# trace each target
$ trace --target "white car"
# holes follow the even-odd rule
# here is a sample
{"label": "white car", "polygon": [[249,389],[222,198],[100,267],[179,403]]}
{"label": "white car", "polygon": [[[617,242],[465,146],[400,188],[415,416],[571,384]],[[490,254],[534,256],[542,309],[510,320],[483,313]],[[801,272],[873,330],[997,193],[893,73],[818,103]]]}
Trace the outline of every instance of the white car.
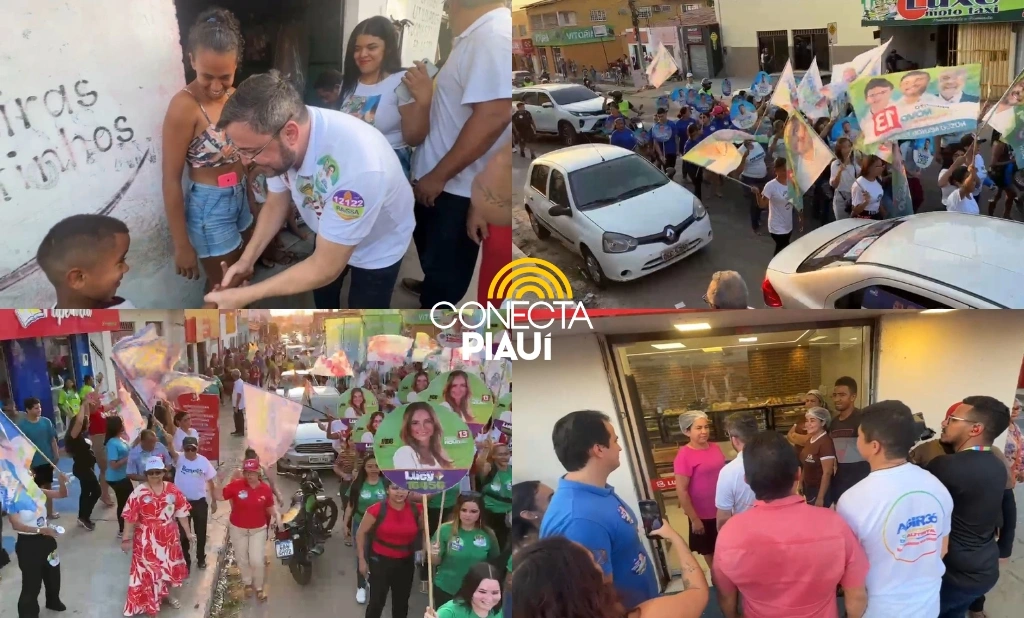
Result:
{"label": "white car", "polygon": [[542,240],[553,236],[582,258],[587,274],[598,288],[604,288],[609,281],[624,282],[634,280],[679,262],[710,243],[714,237],[706,208],[691,192],[668,178],[662,171],[632,151],[606,144],[588,144],[557,150],[539,157],[531,163],[524,192],[525,205],[534,233]]}
{"label": "white car", "polygon": [[578,143],[580,135],[601,135],[607,114],[604,107],[605,97],[581,85],[569,84],[542,84],[528,87],[513,89],[512,98],[513,112],[517,109],[518,102],[522,101],[525,105],[526,110],[530,112],[539,133],[558,135],[567,147]]}
{"label": "white car", "polygon": [[1024,262],[1020,259],[1024,240],[1024,224],[1004,219],[942,211],[925,213],[882,221],[851,219],[838,221],[813,231],[793,242],[770,262],[762,288],[765,305],[771,307],[827,309],[903,309],[1024,308]]}
{"label": "white car", "polygon": [[[324,415],[319,412],[324,412],[337,418],[341,395],[336,388],[328,386],[315,386],[311,400],[312,408],[304,407],[301,413],[295,437],[287,452],[277,463],[277,471],[281,474],[306,470],[328,469],[332,467],[337,455],[333,447],[333,443],[319,427],[316,421],[325,421]],[[288,399],[301,402],[304,388],[300,387],[289,390],[283,394]]]}

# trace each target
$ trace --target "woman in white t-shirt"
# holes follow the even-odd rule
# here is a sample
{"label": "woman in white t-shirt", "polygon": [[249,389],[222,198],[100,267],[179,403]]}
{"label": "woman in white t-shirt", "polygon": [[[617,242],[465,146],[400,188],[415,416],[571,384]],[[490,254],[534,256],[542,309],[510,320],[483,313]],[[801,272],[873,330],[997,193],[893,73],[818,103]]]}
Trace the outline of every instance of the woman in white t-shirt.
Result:
{"label": "woman in white t-shirt", "polygon": [[979,180],[974,164],[966,167],[961,166],[953,170],[949,176],[949,184],[955,188],[943,201],[947,211],[978,215],[980,211],[978,204],[973,193]]}
{"label": "woman in white t-shirt", "polygon": [[966,151],[964,149],[957,147],[951,162],[944,166],[940,171],[938,178],[938,185],[942,193],[943,203],[945,204],[947,198],[958,189],[950,183],[951,172],[966,165],[967,161]]}
{"label": "woman in white t-shirt", "polygon": [[[774,164],[775,178],[765,184],[764,189],[760,190],[755,186],[751,188],[760,209],[768,208],[768,231],[775,243],[775,256],[788,245],[793,229],[793,208],[789,198],[787,186],[787,162],[785,158],[780,157],[775,159]],[[802,217],[798,211],[797,215],[801,232],[803,228]]]}
{"label": "woman in white t-shirt", "polygon": [[[375,16],[360,22],[349,37],[344,61],[340,111],[363,119],[384,134],[400,159],[407,176],[411,173],[411,148],[421,145],[428,134],[430,110],[433,93],[433,83],[422,64],[407,70],[402,69],[396,28],[387,17]],[[404,83],[411,97],[407,100],[400,100],[397,91]]]}
{"label": "woman in white t-shirt", "polygon": [[191,437],[199,439],[198,431],[191,426],[191,417],[189,413],[182,411],[178,411],[174,417],[174,423],[177,428],[172,438],[172,443],[176,452],[181,454],[183,442],[186,437]]}
{"label": "woman in white t-shirt", "polygon": [[856,176],[856,161],[853,154],[853,146],[851,140],[845,137],[841,137],[836,142],[835,151],[836,159],[831,162],[830,173],[830,186],[834,189],[833,207],[836,220],[848,219],[852,210],[851,197],[851,192]]}
{"label": "woman in white t-shirt", "polygon": [[863,162],[860,175],[854,182],[851,189],[852,210],[850,215],[854,218],[881,220],[885,218],[885,212],[881,202],[884,191],[879,179],[884,174],[886,167],[886,162],[874,155],[870,155]]}

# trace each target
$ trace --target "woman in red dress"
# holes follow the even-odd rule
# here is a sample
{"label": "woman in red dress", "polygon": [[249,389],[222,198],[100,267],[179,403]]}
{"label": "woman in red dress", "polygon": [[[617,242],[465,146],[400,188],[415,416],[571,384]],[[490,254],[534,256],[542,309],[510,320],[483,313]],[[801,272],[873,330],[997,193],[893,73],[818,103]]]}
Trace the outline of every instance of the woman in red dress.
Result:
{"label": "woman in red dress", "polygon": [[163,601],[176,609],[180,608],[180,603],[170,595],[170,589],[181,585],[189,574],[181,547],[178,527],[175,518],[187,531],[190,506],[186,498],[176,486],[164,480],[165,464],[160,458],[153,457],[145,462],[147,481],[137,486],[125,505],[123,516],[125,523],[122,551],[132,551],[127,598],[124,613],[125,617],[141,614],[156,616]]}

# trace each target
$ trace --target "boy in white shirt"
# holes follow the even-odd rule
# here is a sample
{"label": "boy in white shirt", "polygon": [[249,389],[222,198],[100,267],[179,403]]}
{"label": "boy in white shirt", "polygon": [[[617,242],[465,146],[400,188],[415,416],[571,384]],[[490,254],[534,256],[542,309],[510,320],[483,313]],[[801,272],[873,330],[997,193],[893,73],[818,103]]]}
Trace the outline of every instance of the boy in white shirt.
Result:
{"label": "boy in white shirt", "polygon": [[[763,209],[768,208],[768,231],[776,245],[774,255],[776,255],[788,246],[793,229],[793,209],[787,186],[787,161],[781,157],[776,159],[774,165],[775,177],[765,185],[763,190],[759,190],[756,186],[751,188],[759,207]],[[797,216],[801,233],[803,226],[802,216],[798,210]]]}
{"label": "boy in white shirt", "polygon": [[973,193],[979,181],[975,166],[975,164],[968,166],[961,166],[953,170],[949,176],[949,184],[955,189],[943,200],[947,211],[978,215],[981,211]]}

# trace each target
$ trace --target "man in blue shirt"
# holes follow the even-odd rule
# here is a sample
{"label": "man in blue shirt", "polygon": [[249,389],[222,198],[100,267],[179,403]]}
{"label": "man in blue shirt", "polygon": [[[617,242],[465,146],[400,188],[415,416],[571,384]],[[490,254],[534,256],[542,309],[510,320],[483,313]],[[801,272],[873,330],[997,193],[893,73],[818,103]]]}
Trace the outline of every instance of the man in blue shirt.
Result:
{"label": "man in blue shirt", "polygon": [[610,144],[633,151],[637,144],[636,138],[631,131],[626,128],[623,116],[617,116],[614,122],[614,127],[609,139]]}
{"label": "man in blue shirt", "polygon": [[649,556],[640,539],[638,531],[638,518],[607,483],[607,478],[620,464],[621,446],[607,415],[591,410],[571,412],[557,421],[552,436],[555,453],[568,474],[561,479],[544,516],[540,532],[540,537],[563,536],[589,549],[619,593],[625,606],[631,609],[659,594],[658,582]]}
{"label": "man in blue shirt", "polygon": [[[55,470],[49,462],[56,462],[58,458],[57,434],[53,424],[49,419],[41,416],[42,409],[40,400],[33,397],[25,398],[24,404],[26,413],[24,417],[17,421],[17,426],[26,437],[33,443],[37,450],[31,463],[31,468],[36,485],[42,489],[48,490],[52,488]],[[52,520],[58,518],[59,514],[53,509],[52,497],[46,496],[46,503],[47,518]]]}
{"label": "man in blue shirt", "polygon": [[166,467],[169,471],[173,465],[173,458],[165,446],[159,442],[155,433],[151,430],[143,430],[140,435],[140,442],[129,451],[129,460],[127,464],[127,473],[130,479],[137,482],[146,482],[145,462],[152,457],[158,457],[162,459]]}
{"label": "man in blue shirt", "polygon": [[689,126],[695,123],[696,119],[692,117],[691,109],[687,106],[682,106],[679,111],[675,123],[676,134],[681,147],[685,143],[688,138],[688,130]]}

